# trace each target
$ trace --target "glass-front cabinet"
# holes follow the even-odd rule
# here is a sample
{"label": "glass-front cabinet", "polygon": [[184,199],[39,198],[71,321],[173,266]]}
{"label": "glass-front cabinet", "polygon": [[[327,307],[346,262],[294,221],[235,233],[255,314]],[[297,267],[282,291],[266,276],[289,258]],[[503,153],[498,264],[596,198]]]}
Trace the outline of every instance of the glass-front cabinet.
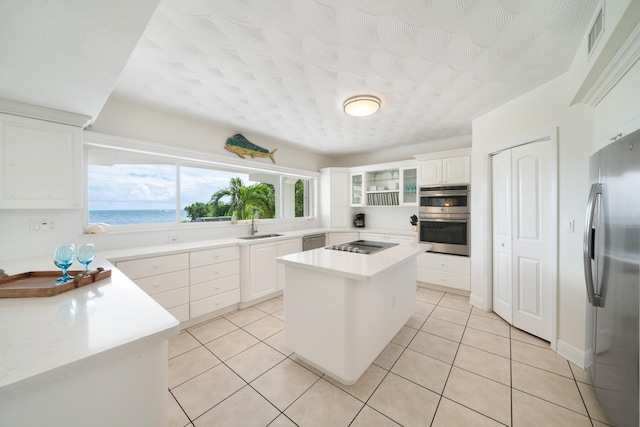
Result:
{"label": "glass-front cabinet", "polygon": [[351,183],[350,188],[351,199],[350,206],[364,206],[363,189],[363,172],[358,172],[356,173],[351,173]]}
{"label": "glass-front cabinet", "polygon": [[417,206],[417,166],[407,167],[400,168],[401,193],[400,194],[401,198],[400,203],[401,205],[410,206]]}
{"label": "glass-front cabinet", "polygon": [[397,162],[398,163],[381,164],[359,168],[351,172],[351,182],[350,186],[351,200],[351,206],[417,206],[417,165],[413,162],[409,163]]}
{"label": "glass-front cabinet", "polygon": [[393,168],[391,169],[384,169],[369,171],[365,172],[366,188],[366,206],[390,206],[399,205],[399,168]]}

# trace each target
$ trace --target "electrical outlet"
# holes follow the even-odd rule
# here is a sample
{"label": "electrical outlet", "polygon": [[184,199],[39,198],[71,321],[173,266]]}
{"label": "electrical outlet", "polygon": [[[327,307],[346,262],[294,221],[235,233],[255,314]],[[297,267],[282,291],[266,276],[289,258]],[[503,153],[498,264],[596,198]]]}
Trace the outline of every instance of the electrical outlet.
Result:
{"label": "electrical outlet", "polygon": [[45,232],[55,231],[55,224],[53,220],[30,220],[29,224],[30,232],[36,232],[34,233]]}
{"label": "electrical outlet", "polygon": [[564,230],[567,232],[574,232],[574,225],[575,223],[573,219],[569,220],[566,220],[564,224]]}

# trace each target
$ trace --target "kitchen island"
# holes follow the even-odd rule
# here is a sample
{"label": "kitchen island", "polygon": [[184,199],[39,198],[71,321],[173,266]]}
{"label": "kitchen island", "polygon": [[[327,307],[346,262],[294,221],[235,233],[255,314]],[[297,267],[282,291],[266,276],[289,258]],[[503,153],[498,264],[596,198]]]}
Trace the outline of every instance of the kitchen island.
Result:
{"label": "kitchen island", "polygon": [[[95,260],[90,267],[101,267],[112,270],[111,277],[52,297],[16,298],[0,298],[0,426],[66,426],[167,425],[167,339],[178,333],[180,323],[118,270],[105,260]],[[55,270],[50,257],[2,261],[0,266],[10,275],[31,271]],[[71,270],[81,269],[75,264]]]}
{"label": "kitchen island", "polygon": [[402,243],[372,254],[355,253],[321,248],[277,258],[285,267],[284,309],[285,313],[285,345],[297,355],[300,359],[346,385],[354,384],[404,325],[415,310],[416,272],[416,256],[430,249],[430,245]]}

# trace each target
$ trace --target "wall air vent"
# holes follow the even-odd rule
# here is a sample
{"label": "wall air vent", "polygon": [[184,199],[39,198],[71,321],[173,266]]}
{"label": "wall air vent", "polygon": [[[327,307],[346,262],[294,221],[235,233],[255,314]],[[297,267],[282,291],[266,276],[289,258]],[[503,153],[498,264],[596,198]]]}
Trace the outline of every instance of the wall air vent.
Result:
{"label": "wall air vent", "polygon": [[588,39],[588,54],[592,54],[591,53],[599,40],[603,32],[603,21],[604,19],[603,15],[603,11],[604,7],[600,7],[598,11],[592,26],[589,32]]}

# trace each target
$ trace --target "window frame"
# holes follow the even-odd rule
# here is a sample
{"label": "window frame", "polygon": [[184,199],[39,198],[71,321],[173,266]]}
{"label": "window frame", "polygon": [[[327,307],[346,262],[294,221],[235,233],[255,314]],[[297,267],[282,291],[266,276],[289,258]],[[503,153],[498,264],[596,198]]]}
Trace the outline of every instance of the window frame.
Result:
{"label": "window frame", "polygon": [[[88,178],[89,160],[89,152],[94,149],[99,150],[111,150],[167,159],[174,163],[176,168],[176,219],[172,222],[163,223],[129,224],[110,225],[109,230],[114,231],[137,231],[163,229],[174,229],[178,227],[221,227],[234,226],[227,221],[180,222],[180,198],[181,194],[180,175],[180,167],[202,167],[246,174],[262,173],[277,176],[280,187],[287,178],[305,179],[306,200],[309,204],[305,206],[305,211],[303,217],[279,217],[260,220],[271,223],[280,223],[306,221],[311,218],[317,218],[318,206],[318,189],[320,172],[303,170],[269,164],[253,163],[253,159],[245,159],[241,161],[216,154],[187,149],[168,146],[160,144],[92,132],[84,132],[83,144],[83,226],[89,225],[89,199],[88,194],[89,182]],[[276,197],[276,215],[282,215],[284,207],[284,197]]]}

